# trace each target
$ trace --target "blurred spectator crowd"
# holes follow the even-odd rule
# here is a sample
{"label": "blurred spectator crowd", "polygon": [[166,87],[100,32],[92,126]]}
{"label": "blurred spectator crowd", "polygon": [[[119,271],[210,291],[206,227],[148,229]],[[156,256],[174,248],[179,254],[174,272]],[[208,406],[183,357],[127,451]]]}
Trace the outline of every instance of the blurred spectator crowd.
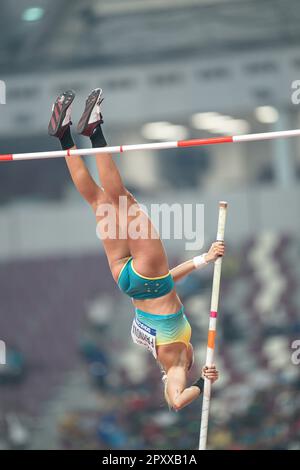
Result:
{"label": "blurred spectator crowd", "polygon": [[[170,411],[164,401],[160,370],[147,352],[130,343],[130,323],[133,314],[130,301],[122,296],[114,285],[104,259],[100,255],[9,263],[0,267],[0,289],[1,307],[0,326],[1,336],[6,339],[11,350],[9,368],[0,367],[0,448],[120,449],[197,449],[202,402],[198,401],[178,413]],[[292,363],[292,342],[300,337],[300,241],[283,235],[265,232],[237,247],[228,247],[228,254],[224,262],[218,331],[216,362],[221,373],[220,380],[214,385],[209,430],[209,447],[215,449],[300,449],[300,384],[299,365]],[[193,329],[192,339],[197,359],[191,373],[191,381],[197,377],[205,356],[212,274],[210,267],[177,284]],[[35,280],[34,297],[31,286]]]}

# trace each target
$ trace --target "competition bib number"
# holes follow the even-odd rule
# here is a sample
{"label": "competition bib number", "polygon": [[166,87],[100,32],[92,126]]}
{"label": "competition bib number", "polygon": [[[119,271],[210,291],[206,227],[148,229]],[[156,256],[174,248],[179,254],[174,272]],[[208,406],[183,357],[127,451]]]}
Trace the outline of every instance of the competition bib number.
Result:
{"label": "competition bib number", "polygon": [[132,325],[131,334],[134,343],[145,347],[152,353],[155,358],[157,358],[156,349],[156,330],[147,326],[141,322],[136,318],[135,318]]}

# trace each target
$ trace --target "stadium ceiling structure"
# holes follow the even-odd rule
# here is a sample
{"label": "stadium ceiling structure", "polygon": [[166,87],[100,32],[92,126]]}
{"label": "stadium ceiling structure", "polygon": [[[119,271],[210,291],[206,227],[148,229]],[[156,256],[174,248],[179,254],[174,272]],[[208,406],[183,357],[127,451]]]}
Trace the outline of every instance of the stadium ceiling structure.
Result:
{"label": "stadium ceiling structure", "polygon": [[216,0],[36,0],[35,5],[39,12],[35,16],[28,12],[28,2],[24,0],[4,0],[1,5],[0,26],[0,69],[6,73],[21,72],[27,70],[53,70],[95,65],[111,65],[148,63],[194,57],[214,57],[240,51],[279,47],[300,44],[300,0]]}

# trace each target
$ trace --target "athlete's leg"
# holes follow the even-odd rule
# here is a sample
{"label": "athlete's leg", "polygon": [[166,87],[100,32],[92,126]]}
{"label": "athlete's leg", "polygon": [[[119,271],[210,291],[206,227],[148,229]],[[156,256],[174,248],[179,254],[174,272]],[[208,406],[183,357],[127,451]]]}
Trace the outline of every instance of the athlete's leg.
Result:
{"label": "athlete's leg", "polygon": [[115,220],[116,225],[111,234],[110,234],[103,230],[106,228],[107,210],[111,204],[110,200],[103,189],[97,185],[91,176],[83,160],[80,156],[76,157],[66,157],[66,162],[75,186],[79,192],[90,205],[92,208],[96,216],[97,226],[97,235],[101,238],[108,261],[113,277],[117,280],[118,274],[124,263],[124,259],[130,256],[130,251],[127,239],[122,239],[119,235],[119,227],[117,221],[117,216]]}
{"label": "athlete's leg", "polygon": [[[66,162],[73,182],[76,188],[83,198],[90,204],[95,212],[98,204],[101,199],[102,195],[102,190],[96,183],[90,174],[81,156],[70,156],[66,158]],[[71,150],[76,149],[76,146],[73,146]]]}
{"label": "athlete's leg", "polygon": [[[162,243],[151,221],[146,214],[140,207],[135,199],[128,191],[124,185],[118,169],[112,157],[109,153],[96,154],[97,165],[100,179],[106,195],[114,206],[117,213],[120,228],[127,236],[130,252],[134,259],[134,266],[141,274],[154,277],[166,274],[169,270],[166,254]],[[78,126],[78,132],[82,134],[90,137],[92,144],[94,148],[105,147],[106,142],[101,129],[102,119],[100,109],[101,97],[102,91],[99,89],[93,91],[87,100],[84,112]]]}
{"label": "athlete's leg", "polygon": [[187,376],[191,360],[189,352],[183,343],[173,343],[169,345],[162,345],[158,347],[158,359],[165,373],[164,379],[165,387],[165,398],[170,407],[177,411],[189,404],[200,396],[200,390],[195,386],[186,387],[187,383]]}
{"label": "athlete's leg", "polygon": [[[168,402],[171,407],[178,411],[188,405],[196,399],[203,393],[204,381],[200,379],[192,385],[186,388],[186,371],[181,367],[172,367],[168,372],[166,382],[165,394]],[[202,376],[214,383],[218,379],[219,373],[216,369],[215,364],[210,367],[203,367],[202,372]]]}
{"label": "athlete's leg", "polygon": [[[97,208],[108,204],[109,200],[106,196],[102,188],[98,186],[90,174],[81,156],[68,156],[66,161],[70,174],[76,188],[83,197],[90,205],[96,214]],[[53,106],[52,114],[48,130],[50,135],[57,137],[60,141],[63,149],[67,150],[76,148],[70,131],[71,119],[71,106],[75,96],[74,92],[70,91],[59,96]],[[111,239],[108,238],[102,239],[105,251],[111,268],[115,266],[115,263],[130,255],[127,239],[122,240],[118,236]],[[103,217],[97,216],[97,222],[101,221]],[[114,277],[114,269],[111,270]]]}
{"label": "athlete's leg", "polygon": [[165,393],[168,403],[174,410],[178,411],[191,403],[200,396],[200,389],[193,385],[186,388],[186,379],[181,379],[180,376],[184,372],[178,368],[173,368],[168,375],[166,383],[166,388]]}
{"label": "athlete's leg", "polygon": [[[197,398],[203,391],[203,385],[199,386],[199,381],[187,388],[187,377],[191,364],[190,352],[183,343],[173,343],[169,345],[162,345],[158,347],[158,360],[165,372],[164,380],[165,384],[165,397],[170,407],[177,411],[188,405]],[[216,369],[215,364],[210,367],[202,367],[202,376],[210,380],[214,383],[218,378],[219,373]]]}
{"label": "athlete's leg", "polygon": [[[61,145],[64,150],[76,149],[71,132],[71,114],[72,104],[76,95],[71,89],[59,95],[52,107],[52,113],[48,128],[49,135],[56,137],[60,140]],[[83,160],[80,156],[66,156],[66,162],[75,186],[79,192],[87,201],[92,206],[96,206],[97,200],[101,193],[100,189],[91,176]]]}
{"label": "athlete's leg", "polygon": [[143,275],[153,277],[166,274],[169,270],[166,254],[162,243],[157,232],[147,214],[143,211],[134,197],[128,191],[123,184],[120,174],[111,154],[100,154],[96,156],[99,174],[104,190],[117,210],[118,218],[121,229],[126,228],[128,243],[131,254],[134,259],[134,268]]}

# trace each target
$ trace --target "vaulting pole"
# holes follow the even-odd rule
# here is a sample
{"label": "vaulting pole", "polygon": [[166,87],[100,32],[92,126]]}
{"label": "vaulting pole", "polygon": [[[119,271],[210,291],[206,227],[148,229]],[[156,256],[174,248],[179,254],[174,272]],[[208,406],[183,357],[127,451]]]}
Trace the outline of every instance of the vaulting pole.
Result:
{"label": "vaulting pole", "polygon": [[[212,290],[210,314],[208,337],[206,357],[206,366],[212,366],[214,358],[215,339],[216,335],[217,317],[219,298],[221,274],[222,262],[222,257],[219,257],[214,264],[214,269]],[[211,393],[211,380],[205,379],[204,385],[202,409],[199,444],[199,450],[206,450],[208,426],[209,413]],[[217,235],[217,241],[221,241],[224,242],[225,228],[227,208],[227,202],[221,201],[219,204],[219,211]]]}

